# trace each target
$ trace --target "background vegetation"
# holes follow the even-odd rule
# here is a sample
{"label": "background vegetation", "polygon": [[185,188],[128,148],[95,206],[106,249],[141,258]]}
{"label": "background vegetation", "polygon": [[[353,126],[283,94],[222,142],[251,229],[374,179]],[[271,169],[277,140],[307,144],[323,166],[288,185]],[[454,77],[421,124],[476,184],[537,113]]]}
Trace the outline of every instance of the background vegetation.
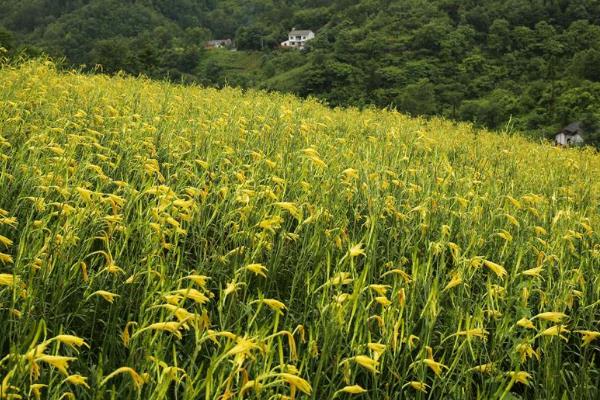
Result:
{"label": "background vegetation", "polygon": [[[315,96],[335,106],[342,105],[393,107],[412,115],[442,115],[496,129],[522,129],[538,135],[549,135],[573,120],[583,120],[593,135],[588,141],[598,143],[597,131],[600,99],[600,4],[593,0],[431,0],[331,0],[166,1],[162,0],[128,1],[104,0],[0,0],[0,44],[14,52],[21,48],[34,55],[43,51],[55,57],[65,57],[69,65],[102,65],[105,72],[125,71],[129,73],[222,86],[226,84],[289,91],[305,96]],[[305,54],[274,50],[292,26],[315,30],[318,34]],[[234,38],[241,52],[225,56],[203,51],[203,43],[207,38]]]}

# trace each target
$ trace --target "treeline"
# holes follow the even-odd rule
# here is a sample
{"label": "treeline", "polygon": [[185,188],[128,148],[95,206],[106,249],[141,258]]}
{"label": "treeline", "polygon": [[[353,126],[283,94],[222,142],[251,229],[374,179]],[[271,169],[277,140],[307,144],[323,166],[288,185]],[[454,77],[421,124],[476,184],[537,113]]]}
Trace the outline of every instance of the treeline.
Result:
{"label": "treeline", "polygon": [[591,133],[597,130],[600,106],[600,3],[586,0],[564,1],[508,0],[466,1],[462,0],[414,1],[371,0],[337,10],[312,43],[304,67],[299,69],[299,94],[319,96],[334,105],[366,105],[391,106],[415,115],[441,114],[456,119],[469,120],[497,130],[506,127],[525,130],[544,135],[551,134],[563,125],[576,120],[583,120]]}
{"label": "treeline", "polygon": [[[24,0],[19,2],[0,0],[0,45],[14,52],[23,50],[32,55],[44,51],[55,57],[65,57],[70,64],[93,66],[100,63],[107,73],[122,70],[130,73],[219,85],[228,83],[294,92],[303,96],[315,96],[334,106],[340,105],[393,107],[414,115],[443,115],[454,119],[468,120],[493,129],[511,128],[524,130],[540,135],[549,135],[568,122],[582,120],[590,132],[597,132],[600,118],[600,3],[594,0],[327,0],[258,0],[236,1],[198,0]],[[256,51],[257,66],[250,79],[241,73],[224,75],[223,68],[202,46],[207,39],[233,37],[239,50]],[[278,50],[277,46],[292,26],[317,31],[306,52]]]}

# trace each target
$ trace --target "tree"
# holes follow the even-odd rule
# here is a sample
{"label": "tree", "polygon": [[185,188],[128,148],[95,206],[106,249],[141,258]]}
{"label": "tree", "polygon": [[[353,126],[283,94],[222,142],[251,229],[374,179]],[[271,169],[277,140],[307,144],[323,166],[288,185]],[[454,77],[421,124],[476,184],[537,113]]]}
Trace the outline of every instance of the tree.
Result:
{"label": "tree", "polygon": [[600,82],[600,51],[592,48],[587,50],[581,51],[575,54],[571,62],[570,69],[575,76],[588,80],[596,82]]}
{"label": "tree", "polygon": [[111,39],[97,41],[90,53],[90,59],[93,64],[102,65],[104,72],[114,73],[121,70],[132,73],[134,72],[131,50],[131,42],[124,38],[117,38]]}
{"label": "tree", "polygon": [[433,115],[436,111],[436,102],[434,86],[428,79],[422,79],[416,83],[408,85],[402,89],[401,93],[398,98],[398,105],[399,109],[412,115]]}
{"label": "tree", "polygon": [[14,36],[12,32],[5,28],[1,26],[0,27],[0,47],[2,47],[9,51],[13,49],[14,45]]}
{"label": "tree", "polygon": [[235,36],[236,40],[237,48],[241,50],[261,50],[265,48],[265,40],[266,34],[262,27],[255,25],[251,26],[245,27],[240,27],[237,31]]}
{"label": "tree", "polygon": [[492,24],[489,30],[488,41],[488,46],[492,52],[498,55],[503,54],[511,49],[512,45],[511,40],[511,28],[510,24],[507,20],[503,19],[496,19]]}

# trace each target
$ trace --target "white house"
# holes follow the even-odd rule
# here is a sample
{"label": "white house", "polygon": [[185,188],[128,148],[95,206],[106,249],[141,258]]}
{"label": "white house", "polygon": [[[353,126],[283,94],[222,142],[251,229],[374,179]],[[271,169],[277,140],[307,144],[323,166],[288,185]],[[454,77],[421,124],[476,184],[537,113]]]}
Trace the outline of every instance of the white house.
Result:
{"label": "white house", "polygon": [[204,47],[208,49],[223,48],[232,48],[234,42],[230,39],[220,39],[218,40],[210,40],[206,42]]}
{"label": "white house", "polygon": [[310,30],[299,30],[292,28],[288,35],[288,40],[281,43],[281,47],[287,47],[300,49],[304,49],[305,45],[307,41],[313,39],[315,36],[314,32]]}
{"label": "white house", "polygon": [[555,144],[561,146],[566,146],[566,147],[583,145],[584,141],[583,134],[583,130],[580,122],[573,122],[559,132],[555,136]]}

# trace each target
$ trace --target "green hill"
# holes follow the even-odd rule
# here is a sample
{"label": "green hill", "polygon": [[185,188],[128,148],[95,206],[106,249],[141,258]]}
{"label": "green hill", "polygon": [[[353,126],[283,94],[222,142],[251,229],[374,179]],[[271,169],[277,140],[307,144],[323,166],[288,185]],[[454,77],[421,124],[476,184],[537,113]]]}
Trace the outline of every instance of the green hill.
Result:
{"label": "green hill", "polygon": [[[599,143],[600,112],[600,5],[596,0],[556,1],[487,0],[483,1],[425,0],[290,0],[204,1],[178,0],[119,1],[113,0],[0,0],[0,45],[16,53],[21,49],[35,56],[42,50],[54,57],[65,57],[68,65],[86,65],[90,70],[100,63],[104,72],[114,73],[120,70],[136,75],[221,86],[226,82],[246,87],[260,87],[293,92],[302,96],[315,96],[333,106],[367,106],[392,107],[413,115],[440,115],[494,129],[519,129],[536,136],[549,136],[568,123],[578,120],[586,122],[588,144]],[[240,51],[262,51],[260,67],[248,74],[246,55],[228,56],[229,67],[219,64],[226,58],[203,52],[203,43],[210,38],[233,38]],[[316,31],[317,36],[302,56],[276,50],[290,28],[295,26]],[[215,73],[221,67],[224,77]]]}

